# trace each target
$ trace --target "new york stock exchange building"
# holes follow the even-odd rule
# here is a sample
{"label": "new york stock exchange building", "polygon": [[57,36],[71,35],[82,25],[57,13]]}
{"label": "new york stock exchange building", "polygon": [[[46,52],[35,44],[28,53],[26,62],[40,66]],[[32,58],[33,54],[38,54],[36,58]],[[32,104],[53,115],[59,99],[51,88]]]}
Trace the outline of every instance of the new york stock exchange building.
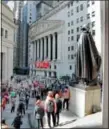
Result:
{"label": "new york stock exchange building", "polygon": [[[60,5],[62,6],[57,7],[34,23],[30,26],[29,35],[29,44],[31,44],[29,59],[30,63],[30,75],[35,75],[35,76],[39,75],[41,76],[58,78],[64,75],[70,75],[70,76],[75,72],[75,68],[74,59],[72,64],[72,61],[71,63],[71,69],[69,68],[68,59],[68,53],[67,55],[68,49],[68,41],[66,37],[66,32],[68,32],[64,30],[66,30],[65,17],[61,18],[59,17],[61,16],[65,16],[63,15],[66,10],[64,10],[68,3],[68,2],[64,3]],[[62,19],[63,20],[58,20],[58,19]],[[46,64],[47,66],[47,67],[45,66]]]}

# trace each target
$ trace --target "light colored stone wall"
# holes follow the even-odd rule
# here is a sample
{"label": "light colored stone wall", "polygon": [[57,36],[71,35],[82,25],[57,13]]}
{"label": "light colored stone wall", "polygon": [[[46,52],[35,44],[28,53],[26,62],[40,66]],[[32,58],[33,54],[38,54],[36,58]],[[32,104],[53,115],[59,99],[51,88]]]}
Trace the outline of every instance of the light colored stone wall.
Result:
{"label": "light colored stone wall", "polygon": [[[11,76],[13,73],[13,56],[14,40],[14,32],[16,28],[16,27],[13,20],[13,13],[9,8],[8,6],[7,8],[7,5],[2,4],[2,27],[4,30],[4,32],[2,38],[2,44],[0,46],[2,45],[2,51],[1,51],[3,54],[3,81],[9,80]],[[9,31],[8,32],[7,38],[5,38],[5,30]],[[1,36],[0,34],[0,38],[1,40]]]}

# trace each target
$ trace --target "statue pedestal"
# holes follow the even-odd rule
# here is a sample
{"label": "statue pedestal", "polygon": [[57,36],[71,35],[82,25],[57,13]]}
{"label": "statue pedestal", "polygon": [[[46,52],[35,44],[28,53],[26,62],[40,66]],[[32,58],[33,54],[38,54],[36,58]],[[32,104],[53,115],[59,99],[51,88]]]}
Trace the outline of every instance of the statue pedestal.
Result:
{"label": "statue pedestal", "polygon": [[80,117],[83,117],[87,115],[92,114],[92,109],[93,105],[95,105],[99,107],[100,107],[100,101],[101,95],[101,91],[99,86],[90,86],[92,87],[88,86],[86,88],[83,84],[80,84],[76,85],[76,87],[71,87],[70,85],[69,89],[70,87],[71,96],[69,109],[75,114]]}

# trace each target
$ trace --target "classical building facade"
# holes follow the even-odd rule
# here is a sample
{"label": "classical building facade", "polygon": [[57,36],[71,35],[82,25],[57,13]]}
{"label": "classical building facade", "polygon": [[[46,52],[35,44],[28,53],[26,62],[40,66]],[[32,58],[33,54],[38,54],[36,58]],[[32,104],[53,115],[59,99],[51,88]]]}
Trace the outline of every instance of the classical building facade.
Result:
{"label": "classical building facade", "polygon": [[[29,43],[31,43],[31,49],[29,55],[30,59],[29,60],[30,67],[33,67],[34,75],[46,75],[45,71],[47,72],[47,76],[55,76],[59,77],[63,75],[68,75],[72,76],[73,73],[75,73],[75,55],[77,47],[77,43],[80,36],[81,30],[82,25],[87,24],[89,25],[90,31],[92,34],[95,40],[98,49],[100,54],[102,53],[101,46],[101,28],[100,5],[100,1],[66,1],[62,2],[62,0],[57,6],[48,13],[42,17],[37,21],[30,26],[29,37]],[[48,70],[42,69],[38,69],[34,67],[34,62],[38,60],[43,60],[47,58],[50,62],[51,66]],[[47,48],[49,54],[43,55],[43,52],[44,54]],[[57,50],[57,57],[55,60],[54,56],[56,52]]]}
{"label": "classical building facade", "polygon": [[2,75],[2,81],[5,81],[10,79],[10,78],[13,74],[13,57],[14,41],[14,34],[16,27],[14,23],[14,19],[13,21],[14,15],[13,13],[7,5],[2,3],[2,13],[0,12],[2,15],[2,22],[0,38],[2,42],[1,43],[0,48],[1,46],[0,51],[1,49],[0,54],[0,59],[1,65],[0,69],[1,68],[0,72],[3,72],[0,75]]}

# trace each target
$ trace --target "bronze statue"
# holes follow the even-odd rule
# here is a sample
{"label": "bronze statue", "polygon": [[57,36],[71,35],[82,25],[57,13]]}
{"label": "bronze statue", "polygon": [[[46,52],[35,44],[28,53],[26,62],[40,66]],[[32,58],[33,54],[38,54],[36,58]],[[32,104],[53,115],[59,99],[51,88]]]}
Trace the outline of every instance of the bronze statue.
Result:
{"label": "bronze statue", "polygon": [[83,83],[86,82],[86,84],[91,86],[92,85],[96,85],[97,83],[97,78],[98,74],[101,64],[101,58],[96,47],[95,43],[91,34],[88,29],[87,25],[84,25],[81,30],[82,30],[82,32],[80,36],[77,48],[76,59],[76,75],[79,79],[83,81]]}

